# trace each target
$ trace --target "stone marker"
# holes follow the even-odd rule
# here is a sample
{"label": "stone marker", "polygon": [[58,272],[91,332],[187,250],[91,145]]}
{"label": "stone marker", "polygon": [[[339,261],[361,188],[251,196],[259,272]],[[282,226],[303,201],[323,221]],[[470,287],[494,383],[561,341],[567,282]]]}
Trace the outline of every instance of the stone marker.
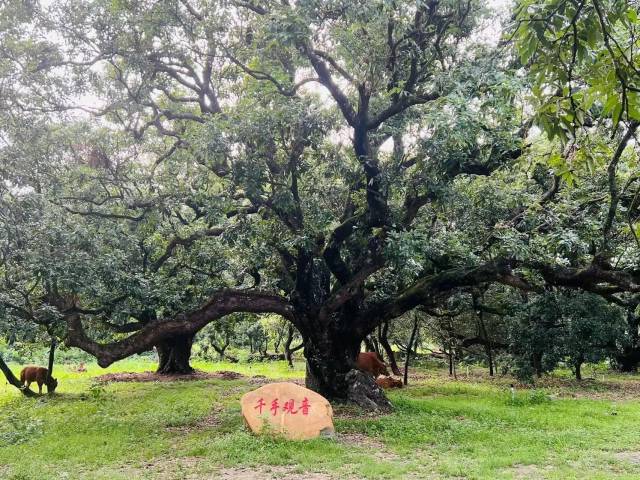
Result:
{"label": "stone marker", "polygon": [[271,433],[283,436],[288,439],[297,440],[311,439],[320,436],[333,436],[335,432],[332,419],[333,414],[331,405],[324,397],[304,387],[288,382],[268,384],[246,394],[241,399],[242,414],[246,423],[254,433]]}

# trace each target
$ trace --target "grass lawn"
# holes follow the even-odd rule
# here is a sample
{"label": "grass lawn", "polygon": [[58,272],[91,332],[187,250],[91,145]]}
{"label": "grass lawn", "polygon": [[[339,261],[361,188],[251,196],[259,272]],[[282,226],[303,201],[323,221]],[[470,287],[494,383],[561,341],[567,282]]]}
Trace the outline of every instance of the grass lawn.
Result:
{"label": "grass lawn", "polygon": [[15,388],[0,384],[0,479],[195,479],[288,478],[314,480],[369,478],[468,479],[640,479],[640,378],[610,375],[578,384],[561,376],[545,379],[538,390],[517,388],[515,401],[510,394],[508,378],[487,379],[476,370],[454,382],[439,370],[417,370],[411,387],[389,393],[396,409],[392,414],[374,418],[344,407],[336,407],[337,438],[298,442],[251,436],[243,427],[238,400],[243,393],[256,387],[250,376],[264,375],[270,378],[302,378],[305,369],[301,363],[292,371],[282,362],[262,364],[194,363],[195,367],[204,371],[233,370],[246,376],[236,380],[209,379],[193,381],[96,383],[94,377],[101,374],[125,371],[140,372],[154,368],[147,360],[125,360],[105,370],[90,364],[86,373],[75,373],[63,366],[56,367],[60,384],[56,396],[27,400]]}

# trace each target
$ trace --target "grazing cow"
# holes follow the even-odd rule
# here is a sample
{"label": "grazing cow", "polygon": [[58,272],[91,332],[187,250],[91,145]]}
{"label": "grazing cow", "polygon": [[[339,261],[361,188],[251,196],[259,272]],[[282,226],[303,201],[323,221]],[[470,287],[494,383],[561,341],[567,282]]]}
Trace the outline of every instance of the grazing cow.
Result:
{"label": "grazing cow", "polygon": [[359,352],[356,362],[356,367],[360,370],[372,374],[375,378],[380,375],[384,375],[389,376],[389,373],[385,364],[385,363],[380,360],[376,352]]}
{"label": "grazing cow", "polygon": [[42,394],[42,388],[43,384],[47,384],[47,389],[49,393],[53,393],[57,387],[58,383],[56,379],[51,377],[47,383],[48,369],[42,367],[32,366],[28,366],[23,368],[20,374],[20,382],[29,388],[30,384],[35,381],[38,385],[39,393]]}
{"label": "grazing cow", "polygon": [[403,388],[403,384],[401,380],[394,378],[391,376],[381,376],[376,379],[376,384],[384,389],[399,388]]}

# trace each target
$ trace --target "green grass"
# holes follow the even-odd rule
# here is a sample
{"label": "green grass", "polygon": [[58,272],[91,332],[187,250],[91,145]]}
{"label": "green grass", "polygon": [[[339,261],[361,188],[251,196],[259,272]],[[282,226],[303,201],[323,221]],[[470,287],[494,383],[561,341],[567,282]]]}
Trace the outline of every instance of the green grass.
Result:
{"label": "green grass", "polygon": [[[0,479],[130,479],[145,478],[215,478],[235,467],[249,467],[255,478],[264,478],[272,467],[278,472],[323,472],[334,478],[425,478],[513,479],[522,478],[577,479],[640,479],[640,382],[637,378],[607,375],[607,383],[591,380],[581,385],[564,378],[547,379],[542,390],[518,389],[514,400],[509,390],[510,379],[487,379],[476,375],[453,382],[439,370],[427,370],[407,389],[389,392],[396,410],[390,415],[373,417],[338,406],[335,422],[339,438],[297,442],[251,436],[245,429],[240,416],[239,397],[253,387],[246,378],[229,381],[215,379],[184,382],[141,382],[98,384],[92,378],[106,372],[151,370],[154,366],[145,359],[126,360],[105,370],[90,364],[86,373],[78,374],[61,365],[56,371],[60,384],[56,396],[25,399],[12,386],[0,385]],[[292,370],[283,362],[259,364],[195,363],[196,368],[207,371],[234,370],[248,376],[265,375],[271,378],[301,378],[305,372],[302,363]]]}

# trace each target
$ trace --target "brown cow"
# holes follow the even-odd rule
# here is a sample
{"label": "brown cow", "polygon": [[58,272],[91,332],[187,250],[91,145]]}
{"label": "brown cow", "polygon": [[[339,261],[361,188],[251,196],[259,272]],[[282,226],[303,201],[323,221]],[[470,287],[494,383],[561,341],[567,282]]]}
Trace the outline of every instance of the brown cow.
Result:
{"label": "brown cow", "polygon": [[33,366],[28,366],[23,368],[20,374],[20,382],[28,388],[33,381],[37,382],[40,395],[42,392],[42,385],[46,384],[49,393],[53,393],[57,387],[58,383],[56,379],[51,377],[47,383],[48,372],[48,368]]}
{"label": "brown cow", "polygon": [[376,384],[384,389],[399,388],[403,387],[402,381],[391,376],[381,376],[376,379]]}
{"label": "brown cow", "polygon": [[375,378],[380,375],[384,375],[389,376],[389,373],[385,364],[385,363],[380,360],[376,352],[359,352],[356,362],[356,367],[360,370],[372,374]]}

